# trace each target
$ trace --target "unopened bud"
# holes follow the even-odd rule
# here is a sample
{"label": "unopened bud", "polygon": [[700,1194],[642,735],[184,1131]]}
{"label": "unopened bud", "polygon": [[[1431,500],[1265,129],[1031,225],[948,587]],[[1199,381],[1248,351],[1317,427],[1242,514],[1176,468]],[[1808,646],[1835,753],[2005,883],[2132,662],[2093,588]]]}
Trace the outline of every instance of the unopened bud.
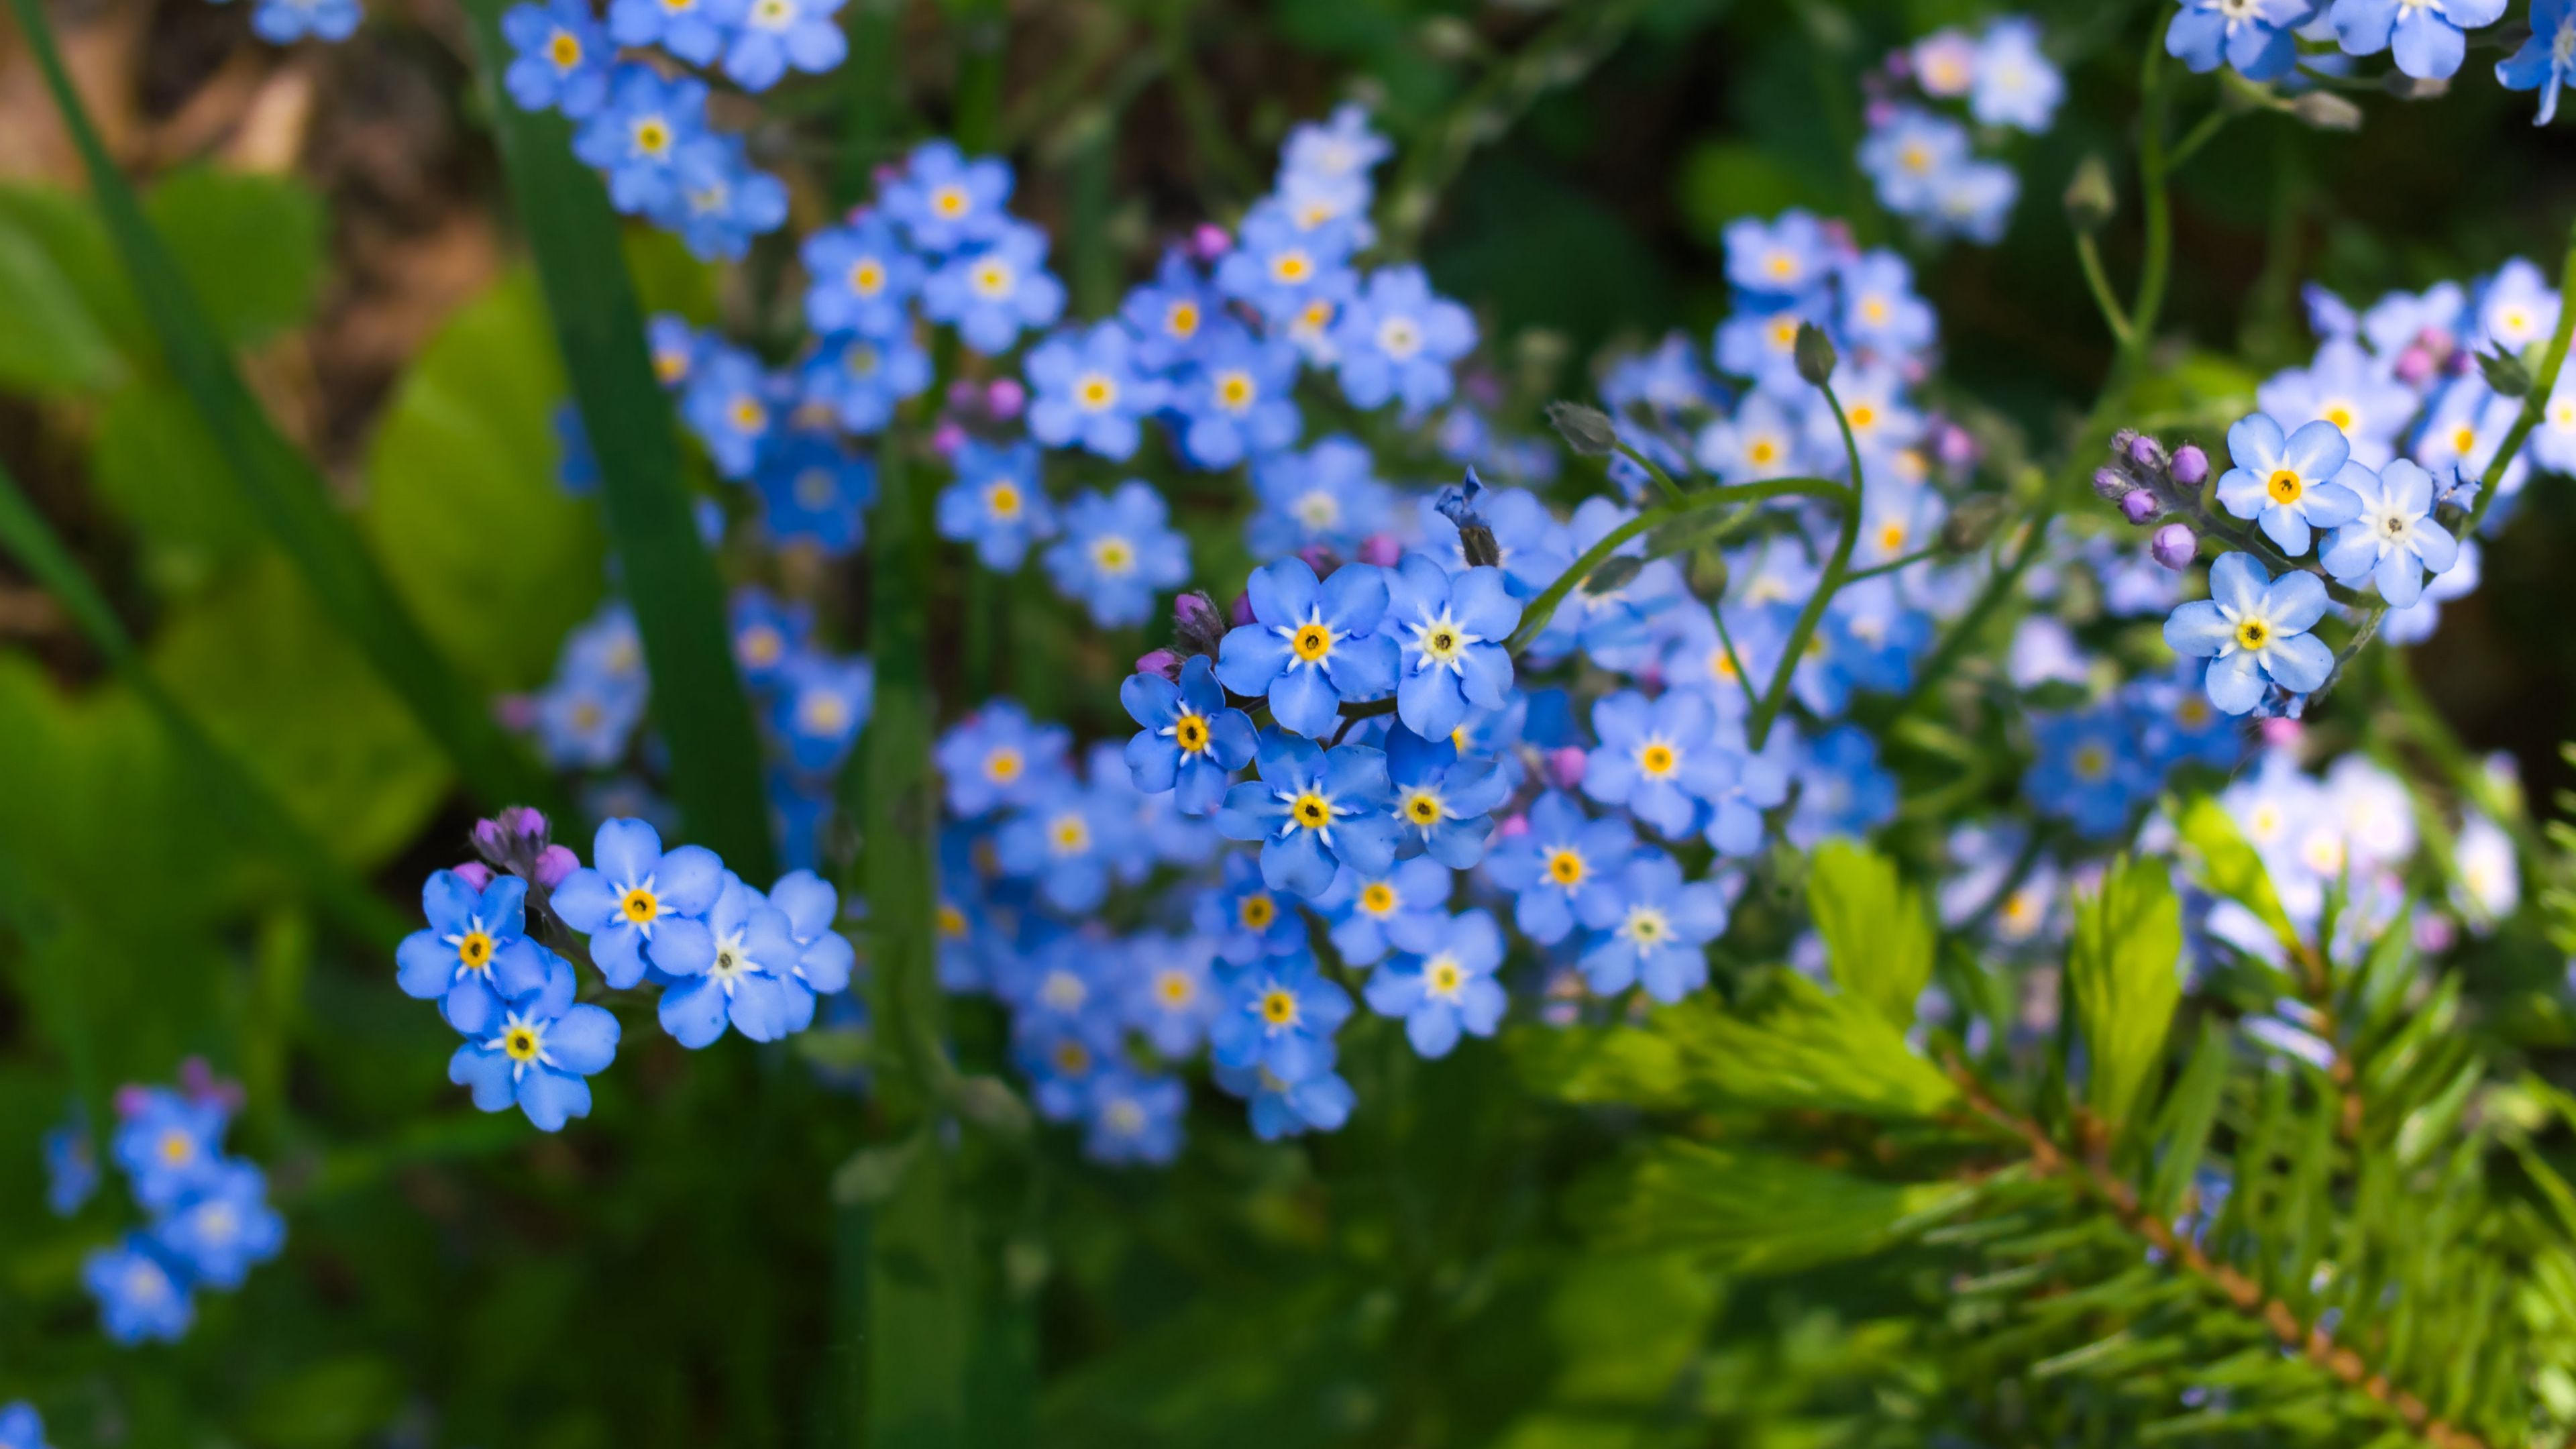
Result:
{"label": "unopened bud", "polygon": [[453,873],[478,892],[486,889],[494,878],[494,872],[490,867],[480,862],[464,862],[453,868]]}
{"label": "unopened bud", "polygon": [[987,409],[994,419],[1006,421],[1017,417],[1026,404],[1026,389],[1017,378],[1004,377],[995,379],[986,388],[985,401]]}
{"label": "unopened bud", "polygon": [[1579,747],[1567,746],[1550,750],[1547,756],[1548,772],[1559,788],[1569,790],[1578,788],[1584,779],[1588,762],[1587,752]]}
{"label": "unopened bud", "polygon": [[1182,655],[1172,649],[1158,648],[1138,657],[1132,673],[1143,675],[1153,675],[1177,682],[1184,660]]}
{"label": "unopened bud", "polygon": [[2117,502],[2135,489],[2134,482],[2116,468],[2106,466],[2096,470],[2092,477],[2092,485],[2097,495],[2106,501]]}
{"label": "unopened bud", "polygon": [[1812,322],[1801,322],[1796,335],[1793,351],[1794,364],[1800,377],[1811,385],[1821,387],[1828,382],[1838,364],[1838,353],[1829,337]]}
{"label": "unopened bud", "polygon": [[2488,386],[2502,396],[2514,398],[2526,397],[2532,390],[2535,381],[2528,367],[2517,354],[2499,348],[2496,352],[2476,354],[2476,362]]}
{"label": "unopened bud", "polygon": [[2140,468],[2161,472],[2167,467],[2169,460],[2161,443],[2153,437],[2142,434],[2135,434],[2130,437],[2126,450],[2129,460]]}
{"label": "unopened bud", "polygon": [[2198,553],[2198,537],[2188,525],[2178,522],[2168,524],[2157,530],[2150,540],[2149,553],[2154,562],[2169,570],[2179,572],[2189,567]]}
{"label": "unopened bud", "polygon": [[2004,510],[2004,500],[1994,495],[1977,495],[1963,500],[1944,521],[1940,534],[1940,543],[1943,549],[1954,554],[1966,554],[1984,547],[2000,524]]}
{"label": "unopened bud", "polygon": [[1200,591],[1190,591],[1176,598],[1174,604],[1175,636],[1181,655],[1215,654],[1227,630],[1227,624],[1210,596]]}
{"label": "unopened bud", "polygon": [[2119,500],[2119,510],[2126,521],[2134,525],[2142,525],[2154,518],[2162,509],[2151,490],[2141,488],[2132,491]]}
{"label": "unopened bud", "polygon": [[1587,405],[1560,400],[1549,404],[1545,410],[1547,418],[1572,450],[1581,456],[1601,457],[1612,453],[1616,443],[1616,433],[1608,414]]}
{"label": "unopened bud", "polygon": [[541,851],[534,862],[534,873],[536,884],[551,891],[579,867],[579,860],[570,849],[560,844],[550,844]]}
{"label": "unopened bud", "polygon": [[2437,99],[2447,94],[2451,82],[2445,77],[2413,77],[2392,69],[2382,77],[2382,86],[2389,94],[2403,100],[2420,101]]}
{"label": "unopened bud", "polygon": [[2171,464],[2171,475],[2176,483],[2188,488],[2197,489],[2209,476],[2209,461],[2205,452],[2196,445],[2186,444],[2175,450]]}
{"label": "unopened bud", "polygon": [[2064,195],[2063,202],[2070,224],[2079,234],[2090,235],[2099,231],[2115,215],[2117,200],[2107,166],[2098,156],[2088,156],[2077,166]]}
{"label": "unopened bud", "polygon": [[2364,116],[2359,106],[2345,97],[2323,90],[2312,90],[2293,99],[2286,108],[2289,114],[2312,128],[2328,131],[2348,132],[2360,130]]}
{"label": "unopened bud", "polygon": [[1375,533],[1363,539],[1357,551],[1358,561],[1379,567],[1393,567],[1401,561],[1402,545],[1391,533]]}

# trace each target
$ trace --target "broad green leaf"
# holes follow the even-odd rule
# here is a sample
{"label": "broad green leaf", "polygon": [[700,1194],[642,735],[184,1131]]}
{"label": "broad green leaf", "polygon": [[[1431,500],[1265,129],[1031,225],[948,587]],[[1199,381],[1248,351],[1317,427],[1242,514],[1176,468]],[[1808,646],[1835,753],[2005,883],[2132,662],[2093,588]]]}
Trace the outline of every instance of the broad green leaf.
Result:
{"label": "broad green leaf", "polygon": [[246,174],[193,166],[161,178],[144,198],[144,211],[164,238],[217,334],[236,347],[253,345],[303,322],[312,309],[324,271],[324,217],[321,199],[303,183],[287,176]]}
{"label": "broad green leaf", "polygon": [[253,1444],[283,1449],[335,1449],[359,1443],[387,1425],[402,1408],[407,1376],[390,1361],[372,1356],[355,1354],[324,1360],[274,1383],[255,1400],[241,1428]]}
{"label": "broad green leaf", "polygon": [[0,208],[0,384],[35,391],[89,392],[105,388],[122,374],[126,366],[101,322],[86,305],[43,239]]}
{"label": "broad green leaf", "polygon": [[721,580],[696,531],[672,410],[652,372],[636,288],[621,254],[619,225],[601,180],[570,153],[567,123],[558,115],[527,112],[506,97],[498,81],[511,49],[499,31],[506,0],[469,0],[484,97],[549,309],[563,363],[600,467],[604,515],[656,688],[653,716],[669,751],[671,782],[689,839],[715,850],[747,879],[769,879],[774,851],[752,712],[729,646]]}
{"label": "broad green leaf", "polygon": [[2088,1049],[2089,1073],[2087,1099],[2095,1114],[2115,1129],[2127,1121],[2133,1107],[2153,1105],[2139,1099],[2151,1075],[2160,1068],[2165,1040],[2181,990],[2182,931],[2180,905],[2170,883],[2168,867],[2158,859],[2115,861],[2096,893],[2079,899],[2068,965],[2078,1020]]}
{"label": "broad green leaf", "polygon": [[112,346],[129,359],[142,357],[150,339],[131,288],[116,257],[104,223],[87,196],[68,188],[43,184],[0,184],[0,228],[25,234],[41,246],[74,295],[80,308],[100,326]]}
{"label": "broad green leaf", "polygon": [[1515,1034],[1515,1053],[1524,1076],[1536,1090],[1577,1102],[1668,1108],[1751,1106],[1831,1110],[1892,1119],[1932,1117],[1958,1104],[1959,1090],[1939,1069],[1910,1049],[1901,1030],[1874,1006],[1848,994],[1830,993],[1794,972],[1778,974],[1768,997],[1738,1017],[1713,1000],[1697,998],[1656,1009],[1643,1025]]}
{"label": "broad green leaf", "polygon": [[2186,803],[2177,819],[2185,862],[2203,888],[2247,907],[2286,944],[2297,945],[2297,936],[2260,858],[2219,803],[2212,797],[2199,796]]}
{"label": "broad green leaf", "polygon": [[594,608],[603,583],[596,505],[567,495],[556,481],[558,446],[550,416],[565,384],[534,278],[518,273],[462,309],[435,336],[397,386],[369,452],[369,501],[360,520],[391,579],[462,673],[490,691],[526,689],[546,677],[563,634]]}
{"label": "broad green leaf", "polygon": [[283,440],[244,385],[225,345],[173,256],[102,144],[65,70],[48,21],[36,0],[9,0],[11,11],[82,157],[96,203],[145,316],[149,318],[169,370],[196,406],[252,509],[304,575],[325,610],[444,748],[488,805],[515,799],[552,803],[555,785],[497,729],[480,694],[463,685],[402,606],[314,467]]}
{"label": "broad green leaf", "polygon": [[1973,1189],[1954,1182],[1903,1184],[1863,1178],[1775,1152],[1670,1140],[1653,1147],[1598,1204],[1605,1238],[1625,1248],[1694,1249],[1730,1272],[1782,1272],[1865,1256],[1938,1219],[1973,1196]]}
{"label": "broad green leaf", "polygon": [[1814,851],[1807,889],[1811,912],[1825,942],[1832,975],[1842,990],[1871,1002],[1901,1029],[1913,1023],[1918,999],[1932,972],[1936,936],[1919,891],[1901,882],[1894,862],[1853,842],[1837,839],[1824,842]]}
{"label": "broad green leaf", "polygon": [[114,392],[99,415],[90,439],[89,474],[93,488],[138,536],[145,576],[165,596],[183,595],[204,586],[224,563],[237,559],[264,537],[257,519],[247,511],[216,444],[190,399],[168,381],[139,378]]}

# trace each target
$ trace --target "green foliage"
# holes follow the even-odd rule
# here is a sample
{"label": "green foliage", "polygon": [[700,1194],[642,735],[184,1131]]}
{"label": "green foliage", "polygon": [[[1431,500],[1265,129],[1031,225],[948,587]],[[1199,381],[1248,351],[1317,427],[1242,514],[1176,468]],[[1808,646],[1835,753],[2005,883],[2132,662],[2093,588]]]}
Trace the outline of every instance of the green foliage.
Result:
{"label": "green foliage", "polygon": [[1813,852],[1808,883],[1808,905],[1824,942],[1833,978],[1843,992],[1872,1003],[1900,1029],[1913,1023],[1917,1000],[1932,974],[1935,933],[1919,892],[1900,881],[1895,863],[1852,842],[1838,839],[1824,842]]}
{"label": "green foliage", "polygon": [[2297,936],[2260,859],[2216,800],[2200,795],[2186,802],[2177,818],[2184,859],[2203,888],[2246,907],[2282,941],[2295,943]]}
{"label": "green foliage", "polygon": [[1674,1140],[1654,1147],[1594,1202],[1610,1243],[1624,1249],[1689,1249],[1705,1255],[1711,1265],[1738,1272],[1782,1272],[1863,1256],[1940,1220],[1975,1196],[1972,1189],[1953,1182],[1895,1183],[1880,1181],[1777,1153]]}
{"label": "green foliage", "polygon": [[2169,882],[2169,868],[2157,860],[2115,860],[2097,892],[2078,901],[2067,974],[2088,1056],[2087,1098],[2093,1113],[2115,1132],[2130,1120],[2133,1109],[2152,1109],[2153,1095],[2142,1097],[2161,1068],[2166,1036],[2181,993],[2182,930],[2180,905]]}

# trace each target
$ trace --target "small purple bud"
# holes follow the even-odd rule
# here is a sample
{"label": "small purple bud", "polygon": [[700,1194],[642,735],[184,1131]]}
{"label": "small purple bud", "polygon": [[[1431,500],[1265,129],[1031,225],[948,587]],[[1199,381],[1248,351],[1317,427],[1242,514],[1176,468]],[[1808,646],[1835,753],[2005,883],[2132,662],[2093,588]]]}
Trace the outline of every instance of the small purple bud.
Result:
{"label": "small purple bud", "polygon": [[2209,460],[2205,452],[2196,445],[2184,444],[2174,452],[2172,460],[2172,476],[2175,482],[2187,488],[2197,489],[2209,475]]}
{"label": "small purple bud", "polygon": [[1937,436],[1936,453],[1943,464],[1954,469],[1968,467],[1978,459],[1978,448],[1975,438],[1968,430],[1953,423],[1944,425]]}
{"label": "small purple bud", "polygon": [[947,404],[952,410],[972,410],[979,402],[977,384],[969,379],[961,378],[952,382],[947,391]]}
{"label": "small purple bud", "polygon": [[1328,546],[1320,543],[1313,543],[1296,550],[1296,556],[1308,564],[1319,579],[1327,576],[1337,568],[1341,561],[1338,554]]}
{"label": "small purple bud", "polygon": [[987,406],[993,417],[999,420],[1009,420],[1018,416],[1026,404],[1027,396],[1025,388],[1016,378],[1006,377],[994,380],[987,388],[986,397]]}
{"label": "small purple bud", "polygon": [[1401,560],[1402,546],[1392,534],[1379,533],[1371,535],[1362,541],[1358,551],[1359,561],[1380,567],[1393,567]]}
{"label": "small purple bud", "polygon": [[1136,658],[1133,673],[1145,675],[1158,675],[1176,683],[1183,663],[1183,658],[1178,652],[1167,648],[1158,648]]}
{"label": "small purple bud", "polygon": [[2152,536],[2149,546],[2150,557],[2159,565],[2169,570],[2179,572],[2189,567],[2196,556],[2198,545],[2196,535],[2188,525],[2178,522],[2165,525]]}
{"label": "small purple bud", "polygon": [[1256,620],[1247,592],[1238,594],[1230,606],[1229,615],[1236,626],[1255,624]]}
{"label": "small purple bud", "polygon": [[1547,756],[1547,763],[1550,774],[1561,788],[1570,790],[1580,787],[1585,775],[1588,759],[1587,751],[1575,746],[1564,746],[1550,751]]}
{"label": "small purple bud", "polygon": [[551,891],[580,866],[578,858],[568,847],[552,843],[539,853],[534,864],[536,884]]}
{"label": "small purple bud", "polygon": [[1230,251],[1234,242],[1226,229],[1213,223],[1202,223],[1191,233],[1191,248],[1201,261],[1213,261]]}
{"label": "small purple bud", "polygon": [[2118,505],[2123,517],[2132,525],[2142,525],[2157,515],[2161,508],[2150,490],[2141,488],[2131,491],[2121,498]]}
{"label": "small purple bud", "polygon": [[2165,463],[2165,455],[2161,444],[2154,438],[2141,434],[2132,437],[2127,450],[2130,460],[2139,466],[2152,469],[2159,468]]}
{"label": "small purple bud", "polygon": [[944,419],[934,429],[931,440],[932,449],[943,458],[951,457],[967,438],[964,428],[954,420]]}
{"label": "small purple bud", "polygon": [[477,853],[486,861],[501,862],[508,858],[511,848],[510,831],[501,819],[479,819],[472,828],[470,839]]}
{"label": "small purple bud", "polygon": [[2401,381],[2411,386],[2421,386],[2433,376],[2438,367],[2433,354],[2420,344],[2408,348],[2400,355],[2393,367],[2393,374]]}
{"label": "small purple bud", "polygon": [[508,694],[495,697],[492,708],[495,721],[508,731],[523,732],[532,730],[536,727],[538,707],[535,696],[524,694]]}
{"label": "small purple bud", "polygon": [[1203,592],[1191,591],[1177,596],[1172,607],[1176,629],[1184,633],[1222,633],[1225,626],[1212,599]]}
{"label": "small purple bud", "polygon": [[489,866],[481,862],[464,862],[452,868],[452,873],[463,879],[478,892],[488,887],[494,877],[494,872]]}
{"label": "small purple bud", "polygon": [[142,1085],[129,1083],[120,1086],[116,1091],[113,1098],[114,1111],[121,1117],[132,1117],[144,1111],[151,1101],[150,1089]]}
{"label": "small purple bud", "polygon": [[2107,501],[2118,501],[2131,491],[2135,486],[2124,474],[2113,468],[2107,466],[2096,470],[2092,478],[2092,483],[2097,495]]}
{"label": "small purple bud", "polygon": [[2305,733],[2305,725],[2295,718],[2275,716],[2261,721],[2259,732],[2265,745],[2271,748],[2296,749],[2302,741]]}
{"label": "small purple bud", "polygon": [[543,813],[533,807],[523,806],[506,807],[494,818],[510,835],[531,843],[542,843],[549,838],[549,824]]}

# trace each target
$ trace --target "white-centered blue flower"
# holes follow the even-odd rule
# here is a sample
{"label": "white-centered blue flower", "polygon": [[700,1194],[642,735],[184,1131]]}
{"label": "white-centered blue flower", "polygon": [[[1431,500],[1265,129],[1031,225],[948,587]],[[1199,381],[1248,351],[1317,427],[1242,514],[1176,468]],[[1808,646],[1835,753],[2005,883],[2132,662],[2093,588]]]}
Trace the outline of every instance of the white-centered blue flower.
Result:
{"label": "white-centered blue flower", "polygon": [[2183,604],[2165,621],[2165,641],[2180,654],[2210,659],[2204,685],[2213,704],[2229,714],[2247,714],[2261,701],[2267,679],[2294,693],[2307,693],[2323,683],[2333,667],[2333,652],[2307,632],[2322,616],[2329,600],[2322,581],[2304,570],[2290,570],[2274,581],[2250,554],[2236,552],[2223,555],[2210,569],[2211,598]]}
{"label": "white-centered blue flower", "polygon": [[2366,578],[2375,581],[2383,598],[2396,607],[2411,607],[2422,595],[2425,571],[2443,574],[2458,561],[2458,545],[2450,533],[2430,517],[2436,501],[2432,476],[2411,461],[2397,459],[2359,491],[2363,509],[2354,520],[2338,528],[2320,556],[2326,568],[2340,582],[2357,588]]}

